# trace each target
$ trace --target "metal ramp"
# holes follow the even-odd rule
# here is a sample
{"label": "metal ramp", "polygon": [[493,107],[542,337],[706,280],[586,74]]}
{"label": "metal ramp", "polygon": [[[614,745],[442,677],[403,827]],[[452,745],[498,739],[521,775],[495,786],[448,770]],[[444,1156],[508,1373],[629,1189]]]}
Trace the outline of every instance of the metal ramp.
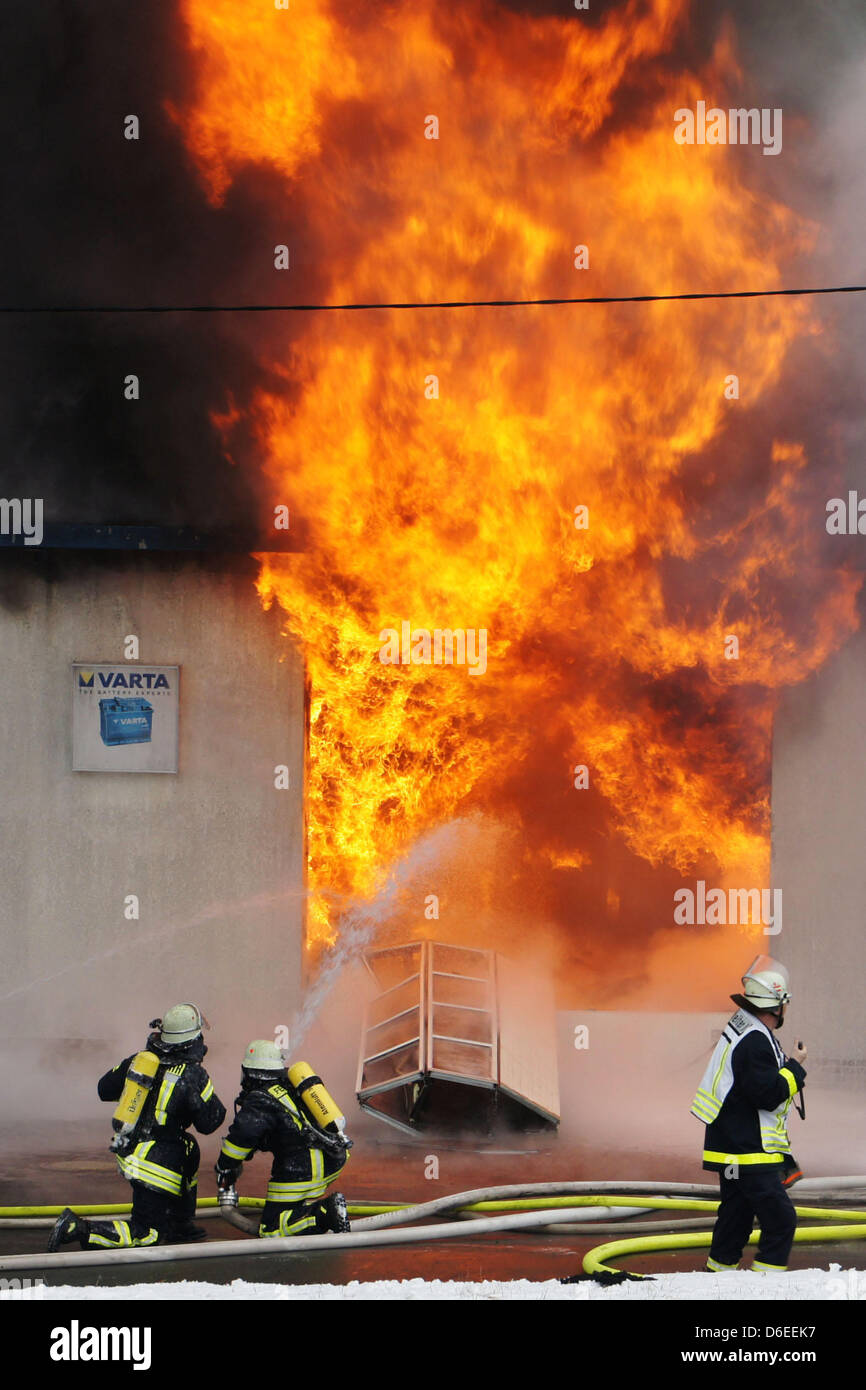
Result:
{"label": "metal ramp", "polygon": [[402,1131],[447,1130],[491,1131],[500,1122],[516,1128],[554,1128],[560,1123],[553,987],[545,977],[496,953],[427,940],[369,952],[363,957],[379,991],[366,1009],[356,1090],[358,1102],[365,1111]]}

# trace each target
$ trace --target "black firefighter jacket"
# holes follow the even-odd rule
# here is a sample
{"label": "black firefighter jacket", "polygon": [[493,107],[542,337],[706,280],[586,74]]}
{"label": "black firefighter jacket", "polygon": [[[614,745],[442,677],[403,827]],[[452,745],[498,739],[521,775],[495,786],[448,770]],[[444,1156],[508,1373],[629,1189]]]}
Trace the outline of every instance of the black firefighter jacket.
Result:
{"label": "black firefighter jacket", "polygon": [[[194,1175],[198,1165],[198,1145],[185,1133],[190,1127],[205,1135],[215,1132],[224,1121],[226,1112],[201,1061],[207,1050],[202,1041],[182,1049],[167,1050],[150,1040],[147,1049],[159,1055],[161,1064],[142,1114],[137,1141],[127,1154],[118,1156],[118,1163],[125,1176],[154,1190],[177,1196]],[[98,1083],[98,1094],[102,1101],[117,1101],[120,1097],[133,1054],[103,1076]]]}
{"label": "black firefighter jacket", "polygon": [[806,1072],[799,1062],[786,1057],[770,1030],[754,1016],[741,1009],[727,1022],[693,1101],[692,1113],[706,1124],[703,1169],[720,1172],[732,1164],[747,1166],[782,1164],[791,1151],[785,1120],[795,1094],[803,1088]]}

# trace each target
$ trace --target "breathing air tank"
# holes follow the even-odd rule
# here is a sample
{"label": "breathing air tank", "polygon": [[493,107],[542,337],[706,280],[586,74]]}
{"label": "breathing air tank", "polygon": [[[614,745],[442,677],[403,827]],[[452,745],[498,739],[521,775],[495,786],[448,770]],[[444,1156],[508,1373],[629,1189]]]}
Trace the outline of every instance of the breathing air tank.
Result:
{"label": "breathing air tank", "polygon": [[306,1062],[301,1061],[292,1065],[288,1071],[288,1077],[297,1097],[317,1128],[326,1133],[342,1135],[345,1130],[346,1120],[341,1111],[325,1087],[321,1079]]}
{"label": "breathing air tank", "polygon": [[115,1152],[123,1152],[132,1143],[136,1129],[141,1119],[144,1106],[153,1086],[155,1077],[160,1065],[160,1060],[152,1051],[142,1051],[133,1058],[128,1069],[120,1099],[112,1118],[112,1125],[115,1132],[109,1147]]}

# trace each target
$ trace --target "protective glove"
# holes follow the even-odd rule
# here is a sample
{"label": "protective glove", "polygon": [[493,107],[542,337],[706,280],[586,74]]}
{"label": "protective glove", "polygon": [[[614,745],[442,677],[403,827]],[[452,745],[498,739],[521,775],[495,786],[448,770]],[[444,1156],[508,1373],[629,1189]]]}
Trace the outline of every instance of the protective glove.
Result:
{"label": "protective glove", "polygon": [[222,1166],[219,1162],[215,1166],[216,1181],[218,1189],[225,1190],[235,1185],[243,1170],[243,1163]]}
{"label": "protective glove", "polygon": [[787,1188],[803,1178],[803,1174],[798,1163],[792,1154],[784,1153],[781,1166],[781,1181],[783,1187]]}

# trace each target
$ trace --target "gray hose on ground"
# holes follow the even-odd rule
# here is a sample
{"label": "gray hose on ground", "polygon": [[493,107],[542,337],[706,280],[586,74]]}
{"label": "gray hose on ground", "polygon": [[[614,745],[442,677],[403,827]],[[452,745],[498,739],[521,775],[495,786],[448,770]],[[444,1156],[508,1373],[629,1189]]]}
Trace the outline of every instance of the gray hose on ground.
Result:
{"label": "gray hose on ground", "polygon": [[19,1217],[0,1219],[0,1230],[7,1229],[52,1228],[57,1222],[57,1217],[42,1217],[36,1218]]}
{"label": "gray hose on ground", "polygon": [[[389,1228],[416,1221],[420,1218],[438,1214],[480,1200],[504,1200],[507,1196],[521,1197],[526,1195],[526,1190],[512,1185],[507,1188],[478,1189],[488,1195],[480,1199],[473,1193],[459,1194],[372,1217],[352,1220],[351,1227],[352,1231]],[[219,1194],[219,1212],[228,1223],[250,1235],[258,1235],[259,1223],[244,1216],[237,1210],[237,1195],[232,1188],[232,1198]],[[584,1220],[588,1222],[600,1221],[604,1219],[615,1220],[618,1209],[600,1206],[586,1211]],[[627,1207],[622,1209],[623,1217],[639,1215],[643,1208]],[[461,1213],[465,1218],[478,1220],[480,1213]],[[548,1184],[534,1185],[533,1191],[537,1194],[537,1188],[550,1186]],[[563,1192],[556,1195],[568,1195]]]}
{"label": "gray hose on ground", "polygon": [[[196,1220],[221,1217],[229,1224],[247,1235],[257,1235],[261,1216],[254,1218],[248,1217],[235,1207],[227,1205],[215,1208],[207,1208],[196,1213]],[[53,1217],[25,1217],[0,1219],[0,1229],[53,1229],[57,1218]],[[582,1219],[586,1223],[600,1222],[606,1218],[616,1220],[615,1211],[621,1210],[623,1218],[640,1213],[644,1208],[620,1208],[599,1207],[587,1209]],[[367,1229],[366,1222],[373,1218],[360,1218],[352,1221],[352,1229]],[[459,1213],[459,1220],[477,1220],[481,1213]],[[96,1220],[108,1218],[95,1217],[90,1219]]]}
{"label": "gray hose on ground", "polygon": [[718,1197],[718,1189],[714,1185],[666,1183],[661,1182],[604,1181],[600,1182],[555,1182],[532,1184],[522,1184],[483,1188],[447,1196],[400,1210],[352,1221],[352,1231],[382,1229],[453,1211],[457,1208],[483,1201],[497,1201],[529,1197],[610,1194],[622,1195],[655,1194],[677,1196]]}
{"label": "gray hose on ground", "polygon": [[671,1221],[655,1221],[627,1220],[594,1225],[588,1225],[582,1222],[540,1229],[547,1234],[589,1236],[604,1234],[622,1235],[652,1232],[664,1232],[696,1230],[711,1230],[715,1222],[715,1213],[709,1213],[707,1219],[693,1218]]}
{"label": "gray hose on ground", "polygon": [[260,1220],[247,1217],[235,1207],[220,1206],[217,1213],[229,1224],[249,1236],[258,1236]]}
{"label": "gray hose on ground", "polygon": [[0,1257],[0,1273],[22,1273],[26,1270],[38,1270],[43,1276],[52,1270],[168,1263],[178,1263],[221,1258],[239,1259],[310,1254],[331,1255],[362,1248],[469,1239],[475,1236],[539,1228],[573,1221],[573,1211],[545,1211],[479,1219],[469,1227],[455,1222],[407,1228],[305,1236],[293,1236],[221,1241],[195,1245],[133,1247],[116,1250],[86,1250],[74,1252],[41,1253]]}
{"label": "gray hose on ground", "polygon": [[866,1189],[866,1176],[842,1176],[840,1177],[816,1177],[800,1179],[796,1184],[798,1190],[813,1193],[832,1193],[839,1190],[861,1188]]}
{"label": "gray hose on ground", "polygon": [[[543,1183],[527,1185],[522,1184],[475,1190],[406,1208],[399,1212],[354,1220],[352,1230],[375,1229],[418,1219],[418,1215],[433,1215],[481,1200],[505,1200],[522,1196],[565,1195],[608,1192],[640,1194],[651,1193],[716,1197],[719,1190],[712,1184],[681,1184],[656,1182],[604,1181],[595,1183]],[[823,1195],[832,1196],[840,1190],[866,1189],[866,1175],[844,1175],[837,1177],[804,1178],[796,1184],[798,1194]],[[0,1218],[0,1229],[52,1229],[56,1221],[55,1217]],[[230,1224],[249,1235],[257,1232],[259,1222],[253,1218],[243,1218],[239,1211],[237,1220],[226,1217]],[[225,1216],[219,1207],[197,1208],[195,1215],[197,1221]],[[584,1222],[593,1219],[587,1211]],[[475,1219],[473,1213],[466,1213],[467,1219]],[[623,1209],[624,1220],[629,1214]]]}
{"label": "gray hose on ground", "polygon": [[[241,1211],[235,1211],[232,1216],[218,1208],[209,1208],[196,1213],[196,1220],[219,1218],[225,1219],[229,1224],[249,1235],[257,1234],[260,1221],[245,1216]],[[585,1234],[604,1233],[608,1228],[602,1224],[610,1208],[588,1208],[582,1221],[573,1227],[555,1228],[563,1234]],[[56,1223],[57,1217],[21,1218],[0,1219],[0,1229],[52,1229]],[[611,1220],[609,1227],[611,1232],[651,1229],[650,1224],[628,1219],[630,1213],[647,1210],[643,1208],[621,1208],[623,1221]],[[681,1223],[657,1223],[658,1229],[670,1229],[676,1225],[685,1228],[712,1225],[715,1218],[713,1214],[709,1214],[707,1220],[685,1221]],[[479,1219],[477,1213],[457,1213],[458,1219],[467,1221]],[[359,1220],[352,1223],[353,1230],[359,1226]],[[95,1220],[108,1218],[90,1218]]]}
{"label": "gray hose on ground", "polygon": [[[525,1196],[588,1194],[601,1189],[619,1192],[621,1186],[635,1188],[634,1184],[551,1183],[530,1185],[514,1185],[474,1190],[372,1217],[353,1219],[352,1230],[385,1228],[415,1221],[423,1217],[437,1215],[480,1200],[497,1200],[518,1199]],[[249,1235],[257,1235],[260,1217],[251,1218],[243,1215],[233,1202],[224,1202],[217,1207],[196,1210],[196,1220],[221,1216],[229,1224]],[[19,1217],[0,1219],[0,1229],[54,1228],[56,1217]],[[613,1208],[587,1209],[584,1221],[596,1221],[608,1217],[615,1219]],[[682,1193],[682,1188],[677,1185],[660,1184],[659,1191]],[[623,1209],[623,1218],[638,1213],[642,1208]],[[640,1191],[654,1190],[648,1184],[639,1184]],[[479,1214],[465,1213],[466,1219],[476,1219]],[[699,1190],[711,1193],[715,1190],[709,1188]],[[386,1204],[370,1201],[369,1205]]]}
{"label": "gray hose on ground", "polygon": [[[379,1218],[366,1218],[352,1219],[351,1230],[389,1229],[431,1217],[448,1217],[449,1211],[432,1212],[425,1209],[428,1204],[385,1214],[391,1219],[386,1221]],[[601,1205],[592,1207],[571,1209],[573,1218],[584,1222],[593,1223],[605,1220],[616,1221],[620,1210],[624,1219],[642,1214],[647,1208],[630,1206],[626,1207]],[[468,1224],[476,1223],[490,1216],[508,1214],[476,1211],[451,1210],[449,1218]],[[374,1221],[378,1222],[374,1227],[370,1224]],[[497,1200],[492,1198],[484,1200]]]}
{"label": "gray hose on ground", "polygon": [[227,1188],[220,1188],[217,1195],[218,1205],[217,1210],[219,1214],[227,1223],[240,1230],[249,1236],[258,1236],[260,1220],[246,1217],[239,1211],[239,1198],[236,1189],[233,1185]]}
{"label": "gray hose on ground", "polygon": [[[617,1208],[598,1207],[585,1210],[574,1223],[540,1228],[544,1233],[561,1235],[635,1234],[651,1231],[700,1230],[711,1230],[715,1223],[717,1213],[711,1212],[691,1218],[666,1220],[651,1220],[653,1208]],[[455,1215],[454,1220],[470,1222],[478,1217],[475,1213],[459,1211]],[[607,1213],[613,1210],[614,1215],[607,1221]]]}
{"label": "gray hose on ground", "polygon": [[[222,1207],[197,1210],[196,1220],[220,1218],[247,1235],[257,1235],[261,1217],[251,1218],[236,1208]],[[613,1226],[617,1219],[615,1212],[622,1211],[622,1221],[647,1209],[641,1208],[619,1208],[600,1207],[586,1209],[581,1221],[589,1227],[591,1222],[593,1231],[602,1228],[596,1224],[610,1218]],[[0,1219],[0,1229],[53,1229],[57,1218],[53,1217],[24,1217]],[[480,1213],[456,1213],[457,1219],[464,1221],[479,1220]],[[352,1221],[352,1229],[367,1229],[365,1222],[372,1218],[360,1218]],[[107,1219],[94,1216],[93,1220]]]}

